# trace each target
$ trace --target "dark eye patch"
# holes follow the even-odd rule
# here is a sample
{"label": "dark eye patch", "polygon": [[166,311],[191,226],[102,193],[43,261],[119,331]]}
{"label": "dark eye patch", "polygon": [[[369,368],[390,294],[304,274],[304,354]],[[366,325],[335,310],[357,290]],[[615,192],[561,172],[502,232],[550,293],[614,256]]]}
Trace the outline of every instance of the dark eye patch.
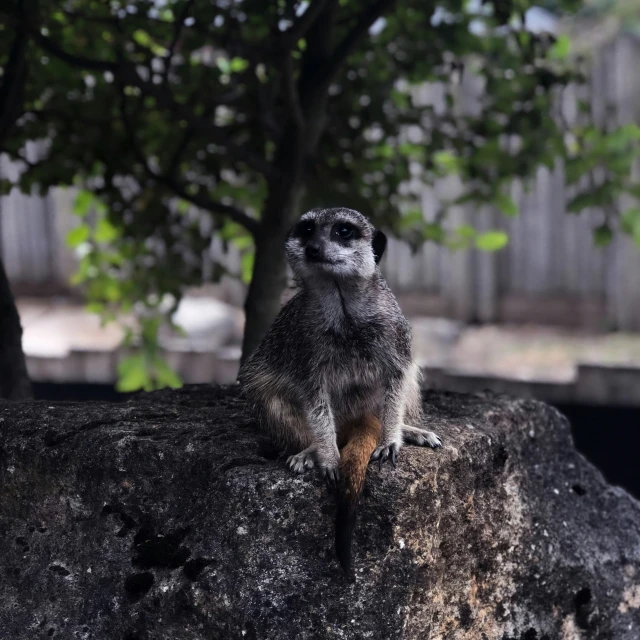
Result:
{"label": "dark eye patch", "polygon": [[293,236],[299,238],[306,239],[310,238],[314,234],[316,227],[315,222],[311,220],[302,221],[297,224],[294,229]]}
{"label": "dark eye patch", "polygon": [[343,240],[351,240],[360,238],[361,236],[360,230],[353,224],[349,222],[341,222],[337,223],[333,226],[332,233],[338,237]]}

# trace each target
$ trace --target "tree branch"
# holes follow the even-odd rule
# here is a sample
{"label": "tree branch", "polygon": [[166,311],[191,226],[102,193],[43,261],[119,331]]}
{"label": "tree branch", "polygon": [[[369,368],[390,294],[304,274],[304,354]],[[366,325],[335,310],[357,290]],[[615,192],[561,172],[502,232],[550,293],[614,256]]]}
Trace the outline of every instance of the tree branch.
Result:
{"label": "tree branch", "polygon": [[293,119],[298,129],[301,131],[305,128],[305,119],[300,100],[298,89],[295,81],[293,67],[293,59],[290,51],[284,52],[284,63],[283,76],[284,92],[287,104],[292,113]]}
{"label": "tree branch", "polygon": [[295,45],[300,38],[304,37],[305,34],[318,17],[327,4],[327,0],[310,0],[310,5],[306,10],[284,34],[289,40],[291,46]]}
{"label": "tree branch", "polygon": [[367,33],[376,20],[381,17],[395,5],[398,0],[378,0],[371,3],[369,7],[362,13],[356,24],[352,29],[337,46],[331,55],[321,71],[322,81],[329,82],[337,72],[344,61]]}
{"label": "tree branch", "polygon": [[174,25],[174,31],[171,43],[168,48],[168,54],[165,60],[165,66],[163,76],[163,83],[167,83],[175,48],[180,38],[183,26],[193,4],[193,0],[188,0],[185,5],[183,10]]}
{"label": "tree branch", "polygon": [[182,155],[193,138],[194,132],[193,128],[188,128],[185,134],[173,153],[166,170],[166,175],[173,175]]}
{"label": "tree branch", "polygon": [[55,119],[59,119],[63,123],[67,125],[74,122],[80,122],[89,125],[100,127],[108,127],[112,121],[110,117],[100,118],[96,118],[88,116],[83,113],[76,113],[70,114],[66,109],[43,107],[36,110],[29,110],[25,111],[25,115],[33,116],[42,122],[50,122]]}
{"label": "tree branch", "polygon": [[59,59],[73,66],[87,70],[116,73],[119,68],[119,64],[114,61],[98,60],[72,54],[59,47],[55,42],[44,36],[36,28],[31,28],[30,31],[32,37],[36,43],[49,53]]}
{"label": "tree branch", "polygon": [[[4,141],[15,122],[20,117],[23,106],[23,92],[27,68],[26,57],[26,52],[28,41],[28,34],[20,23],[16,29],[16,34],[9,52],[9,57],[5,65],[0,88],[0,148],[2,148]],[[23,2],[19,2],[19,7],[24,11]]]}
{"label": "tree branch", "polygon": [[126,106],[126,97],[122,91],[120,106],[122,120],[132,149],[136,157],[149,177],[156,182],[166,187],[182,199],[187,201],[202,209],[222,215],[246,228],[256,238],[259,226],[258,221],[248,215],[243,211],[231,205],[228,205],[199,194],[193,195],[189,194],[185,186],[181,182],[166,174],[158,174],[150,167],[146,157],[138,144],[135,130],[128,116]]}
{"label": "tree branch", "polygon": [[165,175],[158,175],[151,173],[156,181],[173,191],[178,197],[191,203],[201,209],[222,215],[245,228],[254,238],[258,235],[259,223],[256,219],[251,217],[241,210],[232,205],[228,205],[199,194],[192,195],[187,192],[184,185],[172,178]]}

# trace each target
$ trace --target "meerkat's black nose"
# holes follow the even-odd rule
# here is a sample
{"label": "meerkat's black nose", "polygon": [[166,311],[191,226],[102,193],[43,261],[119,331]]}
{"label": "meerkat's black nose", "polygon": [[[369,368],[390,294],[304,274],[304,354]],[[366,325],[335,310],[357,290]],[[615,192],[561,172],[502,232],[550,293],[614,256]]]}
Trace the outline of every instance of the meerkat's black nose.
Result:
{"label": "meerkat's black nose", "polygon": [[307,243],[305,249],[305,254],[308,260],[318,260],[321,256],[322,252],[322,248],[320,244],[312,241]]}

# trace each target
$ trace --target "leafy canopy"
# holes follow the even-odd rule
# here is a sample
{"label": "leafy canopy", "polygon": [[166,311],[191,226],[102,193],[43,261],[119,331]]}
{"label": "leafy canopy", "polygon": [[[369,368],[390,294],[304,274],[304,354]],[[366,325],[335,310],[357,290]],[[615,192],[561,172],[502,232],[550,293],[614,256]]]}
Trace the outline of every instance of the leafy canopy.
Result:
{"label": "leafy canopy", "polygon": [[[304,206],[348,203],[417,246],[426,241],[497,251],[508,241],[499,230],[478,235],[472,226],[448,227],[448,207],[465,202],[493,205],[510,217],[518,214],[507,188],[513,179],[530,177],[538,166],[566,158],[568,181],[577,185],[587,172],[605,176],[579,192],[569,207],[572,212],[596,205],[613,212],[621,192],[630,191],[629,171],[637,150],[640,128],[630,126],[606,133],[589,124],[587,105],[582,105],[583,123],[568,136],[569,127],[555,111],[561,91],[583,77],[570,58],[570,40],[525,29],[529,1],[397,0],[209,0],[108,0],[5,0],[0,7],[0,66],[9,64],[13,30],[20,26],[29,35],[23,114],[3,150],[26,163],[18,185],[25,191],[73,184],[81,189],[75,210],[81,224],[68,239],[83,255],[76,282],[86,285],[91,307],[107,319],[134,311],[142,318],[141,327],[128,341],[142,343],[144,357],[123,366],[124,388],[178,383],[157,352],[157,315],[173,311],[185,286],[200,283],[212,232],[243,251],[241,278],[251,279],[253,246],[261,231],[261,213],[274,186],[287,181],[292,170],[277,152],[285,136],[296,135],[309,150],[303,157]],[[463,189],[425,222],[419,208],[421,184],[456,175]],[[318,85],[326,87],[320,124],[290,132],[317,105],[308,103]],[[640,241],[640,216],[636,208],[622,214],[622,229]],[[48,152],[38,161],[24,156],[25,142],[46,139]],[[611,214],[596,233],[596,243],[608,242],[615,219]],[[474,76],[481,91],[469,102],[461,77]],[[554,9],[570,13],[582,4],[577,0],[557,0]],[[439,91],[439,100],[425,102],[422,95],[425,83]],[[214,278],[225,273],[222,264],[215,265]]]}

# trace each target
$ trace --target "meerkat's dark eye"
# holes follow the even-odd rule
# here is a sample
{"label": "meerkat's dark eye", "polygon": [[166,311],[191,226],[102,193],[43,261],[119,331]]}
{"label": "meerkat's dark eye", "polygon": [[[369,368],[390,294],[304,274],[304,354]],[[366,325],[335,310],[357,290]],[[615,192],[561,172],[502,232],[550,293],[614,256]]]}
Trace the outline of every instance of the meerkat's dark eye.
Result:
{"label": "meerkat's dark eye", "polygon": [[298,224],[295,229],[294,236],[301,238],[310,238],[313,234],[315,230],[315,223],[310,220],[306,221],[303,221]]}
{"label": "meerkat's dark eye", "polygon": [[357,237],[357,230],[355,226],[349,223],[340,223],[335,226],[335,232],[341,239],[345,240],[352,239]]}

